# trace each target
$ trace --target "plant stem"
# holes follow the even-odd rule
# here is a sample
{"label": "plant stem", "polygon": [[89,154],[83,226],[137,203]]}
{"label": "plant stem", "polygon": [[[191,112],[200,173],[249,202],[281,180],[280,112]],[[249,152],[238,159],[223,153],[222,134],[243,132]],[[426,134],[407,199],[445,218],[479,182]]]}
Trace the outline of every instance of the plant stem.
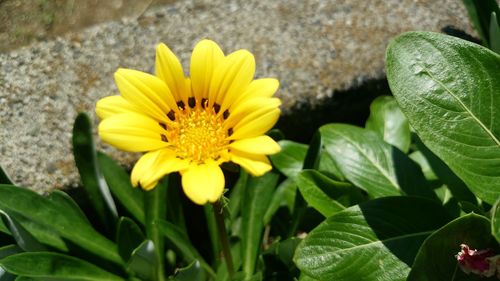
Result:
{"label": "plant stem", "polygon": [[224,220],[223,207],[220,201],[216,201],[218,202],[213,203],[213,208],[218,232],[222,248],[223,258],[225,260],[229,276],[231,279],[234,275],[234,267],[230,247],[227,232],[225,226]]}

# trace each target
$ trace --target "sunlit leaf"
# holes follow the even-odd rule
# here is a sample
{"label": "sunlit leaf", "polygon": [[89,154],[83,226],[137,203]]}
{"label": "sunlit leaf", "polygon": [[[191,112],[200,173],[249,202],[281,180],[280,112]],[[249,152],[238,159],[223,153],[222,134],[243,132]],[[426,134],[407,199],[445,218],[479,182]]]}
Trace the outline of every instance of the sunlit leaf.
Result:
{"label": "sunlit leaf", "polygon": [[283,140],[278,142],[281,147],[281,151],[278,153],[270,157],[273,164],[279,171],[288,177],[293,178],[297,175],[300,170],[302,170],[307,151],[308,146],[303,144],[287,140]]}

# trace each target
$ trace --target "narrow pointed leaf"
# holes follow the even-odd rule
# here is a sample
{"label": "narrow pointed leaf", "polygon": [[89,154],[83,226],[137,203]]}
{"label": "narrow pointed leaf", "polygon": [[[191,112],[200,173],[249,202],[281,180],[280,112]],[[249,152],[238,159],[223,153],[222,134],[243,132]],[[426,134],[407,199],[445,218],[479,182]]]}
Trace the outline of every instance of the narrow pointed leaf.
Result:
{"label": "narrow pointed leaf", "polygon": [[205,281],[207,278],[205,272],[202,267],[198,261],[195,261],[188,266],[184,268],[181,268],[174,278],[175,281]]}
{"label": "narrow pointed leaf", "polygon": [[167,176],[157,184],[157,186],[152,190],[144,192],[145,219],[146,237],[153,242],[157,260],[156,273],[155,278],[158,280],[163,280],[164,276],[164,269],[163,265],[164,261],[164,243],[163,236],[155,222],[158,220],[164,220],[166,217],[166,197],[168,185],[168,176]]}
{"label": "narrow pointed leaf", "polygon": [[497,4],[495,0],[462,0],[469,14],[469,16],[476,30],[480,36],[482,40],[485,45],[489,45],[490,41],[488,39],[490,20],[490,16],[493,11],[498,15],[500,12]]}
{"label": "narrow pointed leaf", "polygon": [[77,117],[74,124],[72,141],[74,158],[84,187],[90,202],[95,210],[101,225],[111,233],[115,232],[114,228],[118,218],[116,207],[108,187],[104,178],[101,173],[98,163],[92,132],[92,128],[90,118],[84,113],[80,113]]}
{"label": "narrow pointed leaf", "polygon": [[[0,208],[10,214],[15,214],[18,220],[18,215],[43,226],[55,232],[60,236],[84,248],[90,252],[100,256],[110,261],[120,264],[123,262],[117,252],[116,245],[94,230],[90,224],[80,216],[73,213],[75,212],[65,212],[56,204],[50,200],[28,189],[18,187],[9,185],[0,185]],[[21,220],[20,223],[24,225]],[[25,226],[26,229],[30,229]]]}
{"label": "narrow pointed leaf", "polygon": [[159,230],[174,246],[188,263],[197,262],[207,271],[210,275],[215,276],[215,272],[213,270],[206,262],[201,255],[191,243],[188,238],[187,234],[183,232],[180,228],[173,224],[167,221],[163,220],[156,220],[155,224]]}
{"label": "narrow pointed leaf", "polygon": [[261,177],[250,177],[245,187],[244,198],[241,211],[242,215],[242,223],[241,227],[242,231],[242,235],[241,239],[242,243],[242,269],[247,279],[252,276],[254,272],[258,254],[260,247],[264,226],[263,221],[266,210],[272,198],[272,195],[276,187],[279,177],[278,173],[270,172]]}
{"label": "narrow pointed leaf", "polygon": [[410,32],[399,36],[390,43],[387,51],[386,66],[389,85],[401,108],[425,145],[448,165],[454,173],[460,177],[477,197],[492,204],[500,197],[500,127],[500,97],[500,56],[482,46],[449,36],[430,32]]}
{"label": "narrow pointed leaf", "polygon": [[460,245],[465,244],[474,249],[493,249],[498,248],[498,244],[490,233],[490,221],[484,217],[474,214],[469,214],[456,219],[438,230],[426,239],[418,253],[407,281],[440,281],[444,280],[459,281],[488,280],[494,280],[481,278],[472,274],[468,275],[461,271],[455,256],[460,250]]}
{"label": "narrow pointed leaf", "polygon": [[4,211],[0,211],[0,216],[3,222],[9,229],[11,234],[16,241],[18,246],[25,251],[43,251],[47,248],[44,246],[19,223],[12,217],[11,217],[6,213]]}
{"label": "narrow pointed leaf", "polygon": [[119,218],[119,221],[117,231],[117,239],[118,251],[121,257],[125,260],[129,260],[132,253],[145,239],[145,235],[144,235],[139,227],[134,221],[126,217]]}
{"label": "narrow pointed leaf", "polygon": [[97,159],[101,170],[111,192],[114,196],[132,216],[140,222],[145,223],[143,192],[138,188],[132,187],[129,174],[112,159],[106,155],[98,152],[97,155]]}
{"label": "narrow pointed leaf", "polygon": [[404,194],[427,197],[438,200],[435,194],[430,190],[427,182],[417,164],[412,161],[403,153],[398,149],[383,141],[381,137],[374,132],[354,126],[345,124],[331,124],[323,126],[319,129],[325,149],[336,163],[336,165],[350,182],[363,189],[374,198],[379,197]]}
{"label": "narrow pointed leaf", "polygon": [[492,211],[492,217],[491,226],[492,234],[500,244],[500,197],[492,208],[491,213]]}
{"label": "narrow pointed leaf", "polygon": [[339,281],[348,280],[379,281],[405,281],[415,256],[421,244],[428,235],[445,224],[450,220],[442,206],[437,201],[414,197],[386,197],[373,200],[351,207],[333,215],[310,232],[296,250],[294,260],[299,269],[304,273],[319,280],[334,280]]}
{"label": "narrow pointed leaf", "polygon": [[497,53],[498,54],[500,54],[500,24],[497,18],[499,15],[492,11],[490,19],[489,35],[490,45],[490,49]]}
{"label": "narrow pointed leaf", "polygon": [[159,267],[159,263],[154,244],[151,240],[146,240],[137,247],[133,252],[127,264],[127,269],[136,274],[140,278],[144,280],[159,280],[157,276],[157,268]]}
{"label": "narrow pointed leaf", "polygon": [[13,185],[14,184],[13,182],[3,168],[0,165],[0,184],[9,184]]}
{"label": "narrow pointed leaf", "polygon": [[58,190],[52,190],[46,198],[57,206],[57,208],[69,213],[71,217],[78,217],[82,221],[86,221],[89,225],[90,223],[84,212],[80,208],[77,204],[69,195],[62,191]]}
{"label": "narrow pointed leaf", "polygon": [[1,247],[0,248],[0,259],[2,259],[8,256],[19,253],[23,252],[23,248],[22,250],[18,245],[9,245]]}
{"label": "narrow pointed leaf", "polygon": [[278,142],[281,147],[281,151],[278,153],[270,157],[273,164],[279,171],[288,177],[294,178],[303,167],[304,160],[306,156],[308,146],[303,144],[287,140],[283,140]]}
{"label": "narrow pointed leaf", "polygon": [[12,217],[27,230],[30,234],[34,236],[35,239],[45,245],[50,246],[54,248],[64,252],[68,251],[68,248],[66,244],[61,235],[60,235],[50,227],[34,221],[29,218],[23,216],[16,213],[12,213],[8,214]]}
{"label": "narrow pointed leaf", "polygon": [[10,273],[27,277],[42,278],[53,280],[101,281],[119,281],[123,279],[96,266],[90,263],[73,257],[55,253],[45,252],[31,252],[29,253],[22,253],[10,256],[0,260],[0,266]]}
{"label": "narrow pointed leaf", "polygon": [[401,111],[394,98],[390,96],[380,96],[373,101],[370,106],[370,114],[365,127],[378,133],[385,141],[406,153],[409,149],[411,138],[410,128],[407,119]]}

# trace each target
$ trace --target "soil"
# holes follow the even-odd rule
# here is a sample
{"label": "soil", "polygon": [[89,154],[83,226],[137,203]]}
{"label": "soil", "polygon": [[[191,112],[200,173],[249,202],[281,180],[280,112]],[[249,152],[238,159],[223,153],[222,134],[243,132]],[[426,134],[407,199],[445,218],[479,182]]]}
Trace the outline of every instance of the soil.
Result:
{"label": "soil", "polygon": [[141,16],[146,10],[155,6],[174,2],[177,0],[109,0],[105,1],[93,0],[0,0],[0,52],[5,52],[29,44],[33,42],[52,38],[70,31],[75,31],[101,22],[118,19],[124,17],[130,17],[135,18]]}

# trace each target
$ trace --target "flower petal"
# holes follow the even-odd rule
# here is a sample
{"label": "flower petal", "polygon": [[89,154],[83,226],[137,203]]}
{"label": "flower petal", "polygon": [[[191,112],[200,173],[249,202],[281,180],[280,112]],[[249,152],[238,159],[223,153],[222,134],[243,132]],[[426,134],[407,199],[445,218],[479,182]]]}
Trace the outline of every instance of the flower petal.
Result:
{"label": "flower petal", "polygon": [[227,139],[234,140],[255,137],[263,134],[272,128],[277,121],[281,111],[277,108],[270,109],[264,108],[263,110],[259,110],[252,113],[246,116],[233,127],[233,134]]}
{"label": "flower petal", "polygon": [[167,149],[161,149],[161,150],[150,152],[141,157],[132,170],[131,179],[134,186],[140,185],[142,189],[149,190],[155,187],[161,178],[170,173],[187,169],[189,166],[189,161],[177,158],[174,151]]}
{"label": "flower petal", "polygon": [[269,155],[277,153],[281,150],[281,146],[277,143],[270,137],[266,135],[256,137],[243,139],[232,142],[229,146],[231,149],[235,149],[239,151],[254,154],[262,154]]}
{"label": "flower petal", "polygon": [[190,71],[190,75],[193,94],[197,101],[208,98],[208,93],[214,69],[219,65],[224,58],[224,55],[222,51],[216,43],[210,40],[201,40],[195,47],[191,56]]}
{"label": "flower petal", "polygon": [[181,63],[172,51],[164,44],[160,42],[156,49],[156,57],[155,72],[158,77],[164,81],[170,90],[176,101],[183,101],[187,104],[187,100],[190,95],[190,90],[186,87],[187,85]]}
{"label": "flower petal", "polygon": [[277,108],[281,105],[281,101],[277,98],[257,97],[256,98],[246,99],[244,103],[241,103],[236,107],[229,111],[230,113],[228,118],[225,122],[225,126],[232,127],[237,123],[245,117],[254,112],[258,111],[263,112],[271,110]]}
{"label": "flower petal", "polygon": [[98,117],[102,120],[108,117],[119,114],[133,112],[137,113],[138,109],[128,102],[121,96],[117,95],[105,97],[99,100],[96,104],[96,113]]}
{"label": "flower petal", "polygon": [[239,50],[228,55],[219,66],[215,69],[210,86],[209,99],[209,106],[212,106],[214,102],[221,106],[221,113],[231,105],[234,101],[248,86],[254,77],[255,71],[255,60],[253,55],[246,50]]}
{"label": "flower petal", "polygon": [[262,97],[268,97],[268,98],[272,97],[277,90],[279,86],[279,80],[272,78],[263,78],[254,80],[250,83],[246,89],[233,103],[230,107],[231,112],[234,108],[240,106],[241,103],[245,103],[249,98]]}
{"label": "flower petal", "polygon": [[115,72],[115,80],[122,96],[129,102],[140,110],[145,114],[160,121],[165,119],[168,112],[172,109],[177,111],[177,106],[173,97],[165,83],[158,77],[139,71],[128,69],[120,69]]}
{"label": "flower petal", "polygon": [[272,169],[272,167],[267,157],[263,155],[253,154],[237,151],[231,151],[231,161],[238,164],[242,167],[248,172],[254,176],[261,176]]}
{"label": "flower petal", "polygon": [[209,162],[204,164],[195,164],[190,166],[189,169],[182,173],[182,183],[183,189],[188,198],[190,198],[195,204],[203,205],[209,202],[216,202],[221,196],[223,192],[225,183],[224,174],[218,165],[214,162]]}
{"label": "flower petal", "polygon": [[114,115],[103,120],[98,127],[98,131],[100,136],[103,141],[125,151],[136,152],[151,151],[169,146],[168,142],[163,141],[162,138],[163,129],[158,122],[144,115],[135,113],[127,113],[125,114]]}

